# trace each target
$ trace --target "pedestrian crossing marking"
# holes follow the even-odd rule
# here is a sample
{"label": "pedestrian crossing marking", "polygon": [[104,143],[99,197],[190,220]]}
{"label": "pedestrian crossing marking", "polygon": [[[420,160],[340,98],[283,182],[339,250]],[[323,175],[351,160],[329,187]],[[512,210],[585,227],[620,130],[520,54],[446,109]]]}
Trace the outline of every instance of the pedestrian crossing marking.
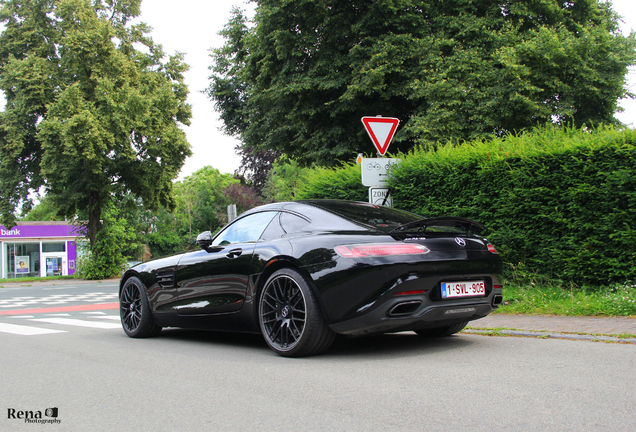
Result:
{"label": "pedestrian crossing marking", "polygon": [[30,319],[30,321],[42,322],[54,324],[67,325],[75,326],[92,328],[109,329],[121,328],[121,325],[117,323],[97,322],[93,321],[86,321],[77,319],[63,318],[39,318],[37,319]]}
{"label": "pedestrian crossing marking", "polygon": [[0,332],[21,335],[28,335],[26,336],[36,335],[58,333],[65,333],[66,331],[50,329],[35,327],[12,324],[4,323],[0,323]]}
{"label": "pedestrian crossing marking", "polygon": [[96,303],[110,301],[118,298],[118,293],[92,292],[94,293],[76,294],[64,294],[50,295],[43,297],[27,297],[23,296],[19,297],[14,297],[0,301],[0,308],[18,308],[37,304],[56,305],[66,304],[70,302],[85,302]]}

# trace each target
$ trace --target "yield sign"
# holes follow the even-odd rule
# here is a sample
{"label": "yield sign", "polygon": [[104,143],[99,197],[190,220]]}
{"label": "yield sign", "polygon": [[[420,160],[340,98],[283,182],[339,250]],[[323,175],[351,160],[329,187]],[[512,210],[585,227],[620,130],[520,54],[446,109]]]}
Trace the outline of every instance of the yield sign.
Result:
{"label": "yield sign", "polygon": [[395,118],[381,117],[368,117],[366,116],[361,119],[364,126],[380,155],[384,156],[393,137],[399,124],[399,119]]}

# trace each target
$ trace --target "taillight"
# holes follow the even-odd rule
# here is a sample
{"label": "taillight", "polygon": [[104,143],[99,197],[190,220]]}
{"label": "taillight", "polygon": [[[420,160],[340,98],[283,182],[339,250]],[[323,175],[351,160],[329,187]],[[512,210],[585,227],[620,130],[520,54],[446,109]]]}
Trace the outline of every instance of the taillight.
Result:
{"label": "taillight", "polygon": [[431,251],[423,245],[413,244],[396,244],[388,243],[386,244],[375,244],[345,245],[337,246],[333,249],[342,257],[349,258],[386,256],[425,254]]}
{"label": "taillight", "polygon": [[403,291],[401,292],[400,292],[393,294],[397,296],[410,295],[422,294],[424,293],[428,290],[424,289],[422,290]]}
{"label": "taillight", "polygon": [[495,254],[499,254],[498,253],[496,249],[492,244],[488,243],[487,247],[490,252]]}

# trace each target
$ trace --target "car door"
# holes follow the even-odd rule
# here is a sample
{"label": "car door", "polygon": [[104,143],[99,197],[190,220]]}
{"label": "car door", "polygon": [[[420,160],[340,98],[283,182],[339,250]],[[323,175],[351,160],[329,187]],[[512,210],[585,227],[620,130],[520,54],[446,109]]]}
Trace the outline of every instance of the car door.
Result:
{"label": "car door", "polygon": [[252,272],[252,259],[255,245],[263,232],[277,213],[270,211],[250,214],[229,225],[214,238],[211,245],[204,249],[186,254],[180,261],[176,274],[178,285],[177,291],[178,299],[173,308],[181,315],[206,315],[233,312],[242,308],[247,293],[249,276]]}

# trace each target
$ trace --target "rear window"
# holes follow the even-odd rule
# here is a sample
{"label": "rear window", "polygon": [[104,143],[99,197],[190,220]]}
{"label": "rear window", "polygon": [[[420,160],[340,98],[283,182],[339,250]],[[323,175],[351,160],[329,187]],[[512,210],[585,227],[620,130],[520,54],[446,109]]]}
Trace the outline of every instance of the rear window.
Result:
{"label": "rear window", "polygon": [[399,226],[422,219],[420,216],[401,210],[386,207],[382,207],[372,204],[360,202],[352,202],[324,200],[326,201],[312,201],[306,203],[323,209],[356,223],[361,224],[382,230],[393,229]]}

